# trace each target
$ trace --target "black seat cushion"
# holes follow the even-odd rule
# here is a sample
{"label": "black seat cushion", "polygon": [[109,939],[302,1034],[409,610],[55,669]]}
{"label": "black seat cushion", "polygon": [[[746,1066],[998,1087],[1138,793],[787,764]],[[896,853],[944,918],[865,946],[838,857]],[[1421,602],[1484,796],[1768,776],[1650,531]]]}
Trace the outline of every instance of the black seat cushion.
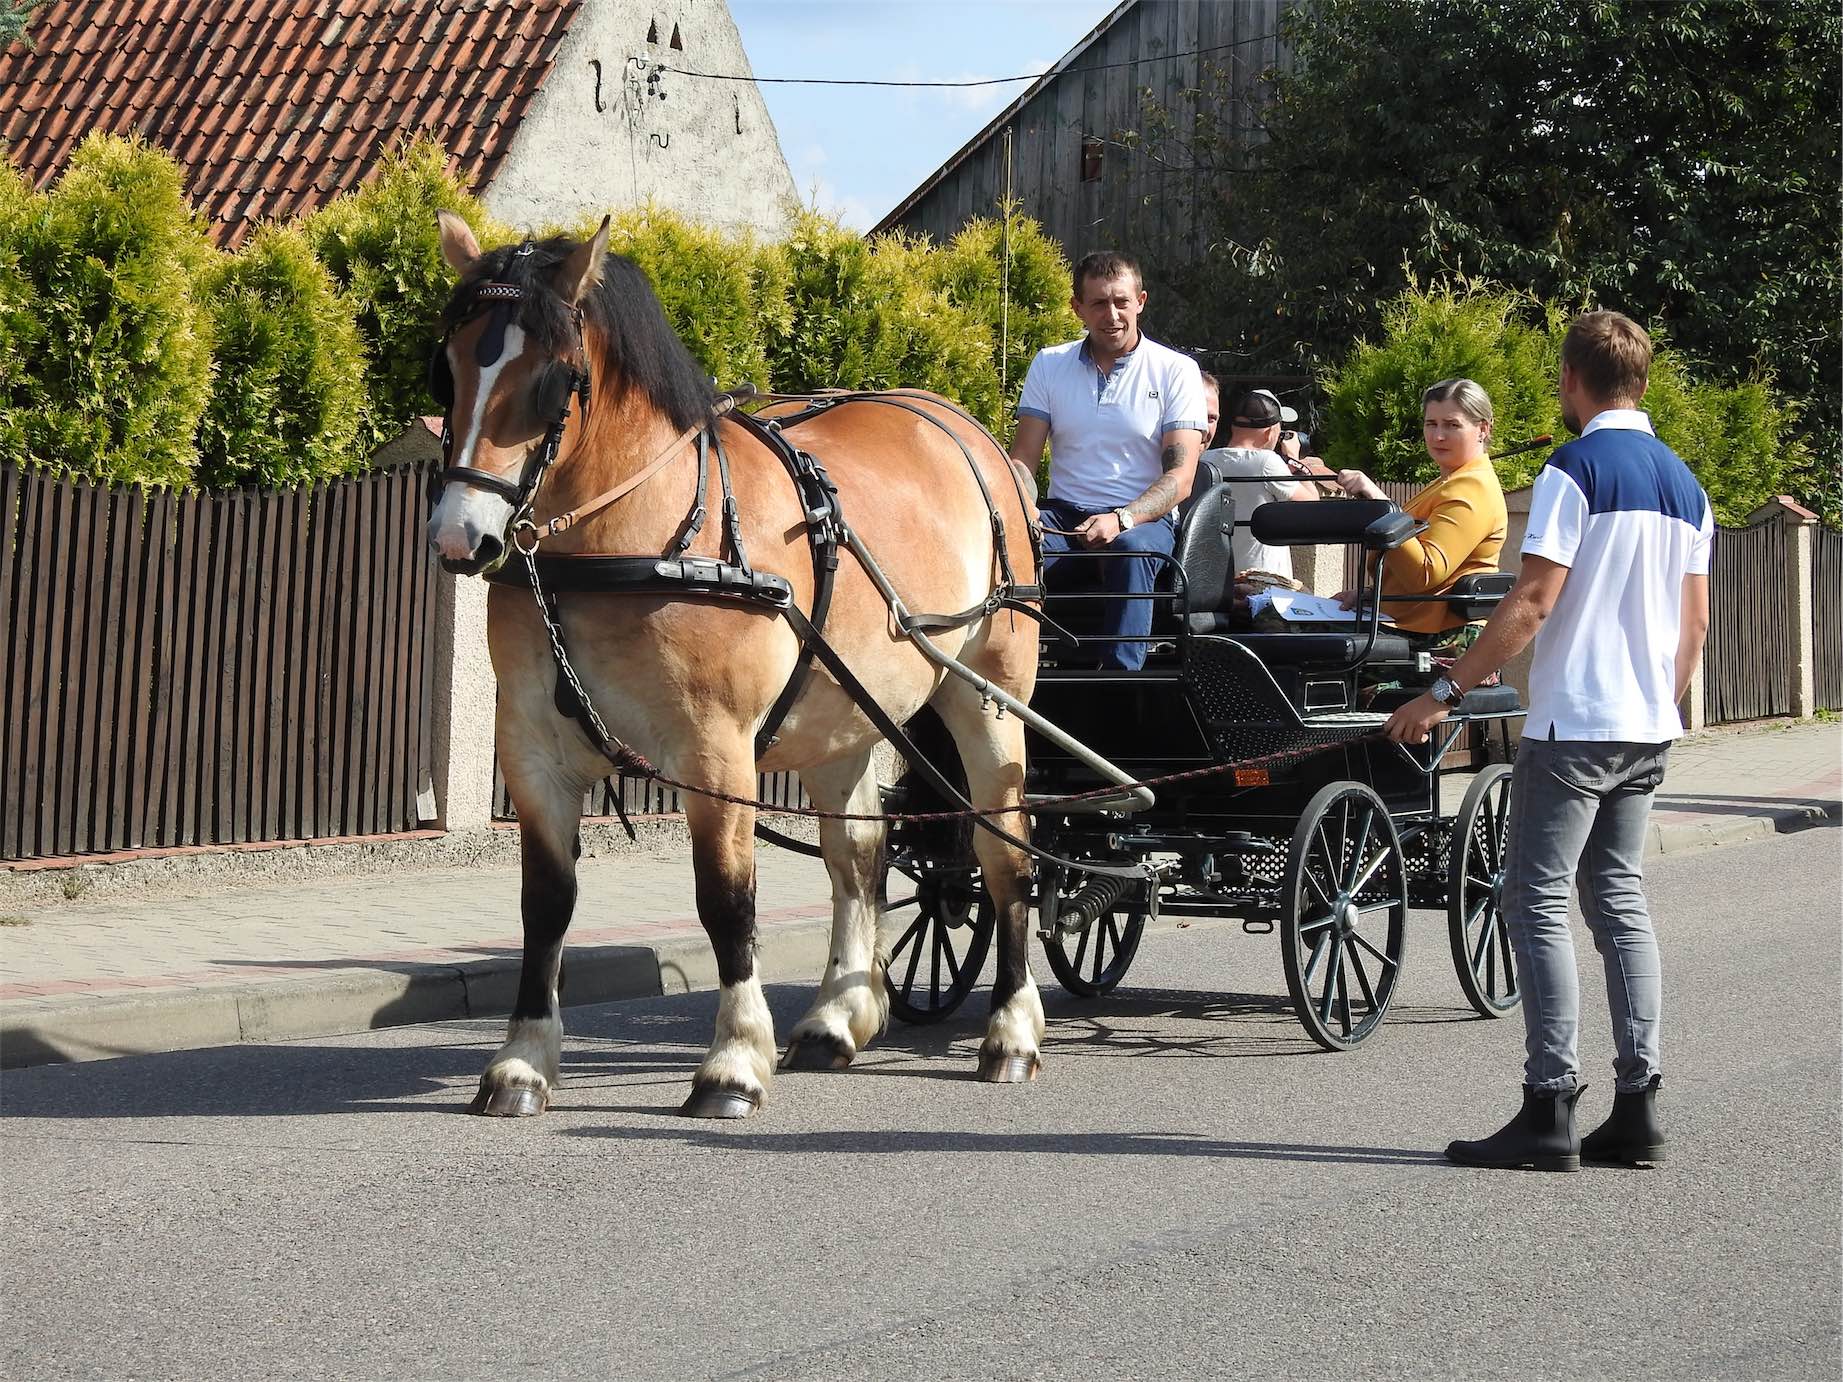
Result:
{"label": "black seat cushion", "polygon": [[1218,483],[1190,499],[1175,541],[1174,556],[1185,577],[1185,595],[1181,606],[1184,612],[1226,610],[1231,602],[1234,568],[1231,538],[1235,520],[1234,486]]}
{"label": "black seat cushion", "polygon": [[[1517,688],[1509,685],[1476,687],[1465,694],[1458,708],[1458,713],[1475,715],[1502,714],[1520,711],[1524,708]],[[1371,710],[1392,711],[1414,700],[1426,692],[1427,685],[1392,687],[1376,693],[1368,703]]]}

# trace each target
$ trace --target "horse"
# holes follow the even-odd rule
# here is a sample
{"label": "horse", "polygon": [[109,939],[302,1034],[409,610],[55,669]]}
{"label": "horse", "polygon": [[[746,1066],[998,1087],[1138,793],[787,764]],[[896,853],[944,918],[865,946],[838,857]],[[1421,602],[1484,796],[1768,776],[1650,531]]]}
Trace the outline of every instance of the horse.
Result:
{"label": "horse", "polygon": [[[872,818],[882,809],[872,751],[885,734],[830,667],[810,665],[789,708],[776,704],[803,661],[803,640],[774,605],[695,590],[575,590],[555,595],[554,621],[582,694],[569,714],[544,609],[529,588],[502,584],[489,591],[487,637],[498,686],[495,747],[521,828],[523,950],[519,983],[504,1042],[487,1063],[471,1111],[493,1116],[536,1116],[551,1105],[562,1053],[559,978],[565,935],[576,905],[582,794],[611,767],[580,713],[674,779],[736,800],[694,793],[685,798],[698,916],[714,951],[720,993],[713,1035],[681,1111],[695,1117],[747,1117],[763,1107],[776,1066],[776,1039],[755,963],[754,793],[758,772],[794,770],[818,809]],[[432,370],[446,407],[445,452],[426,537],[446,570],[461,577],[516,569],[538,540],[553,558],[671,554],[750,567],[810,618],[821,581],[808,539],[813,510],[759,426],[726,412],[634,263],[607,250],[608,220],[587,242],[560,236],[484,252],[460,217],[439,214],[441,253],[457,277]],[[932,634],[939,648],[1018,701],[1030,699],[1038,664],[1035,623],[1016,609],[990,608],[1000,574],[1035,571],[1033,517],[1007,454],[983,427],[939,395],[902,390],[898,407],[854,395],[789,428],[835,486],[839,513],[909,610],[969,611],[979,616]],[[865,560],[841,551],[821,636],[890,721],[905,722],[928,706],[952,735],[971,800],[1001,832],[975,831],[975,853],[996,917],[998,965],[975,1074],[990,1083],[1021,1083],[1039,1075],[1045,1016],[1028,963],[1024,726],[963,677],[948,674],[899,631]],[[831,949],[816,996],[791,1032],[781,1067],[843,1069],[888,1026],[887,951],[878,933],[886,825],[877,819],[821,819],[818,837],[832,888]],[[714,446],[735,504],[725,522],[703,525],[707,455]],[[760,753],[756,737],[780,714]]]}

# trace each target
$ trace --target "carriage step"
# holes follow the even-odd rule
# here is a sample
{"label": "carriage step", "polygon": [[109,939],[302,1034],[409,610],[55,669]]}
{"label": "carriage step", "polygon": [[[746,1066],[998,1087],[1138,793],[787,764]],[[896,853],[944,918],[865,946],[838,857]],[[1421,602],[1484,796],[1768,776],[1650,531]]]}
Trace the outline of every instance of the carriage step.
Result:
{"label": "carriage step", "polygon": [[1245,933],[1255,935],[1264,935],[1271,934],[1275,929],[1275,923],[1271,920],[1259,920],[1243,919],[1242,924]]}

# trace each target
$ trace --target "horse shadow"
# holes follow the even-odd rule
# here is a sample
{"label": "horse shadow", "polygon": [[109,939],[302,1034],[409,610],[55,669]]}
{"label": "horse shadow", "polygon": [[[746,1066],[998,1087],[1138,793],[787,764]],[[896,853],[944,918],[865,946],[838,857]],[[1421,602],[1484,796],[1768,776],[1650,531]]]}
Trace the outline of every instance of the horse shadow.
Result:
{"label": "horse shadow", "polygon": [[[239,1119],[413,1112],[463,1114],[487,1059],[503,1037],[503,1019],[478,1018],[391,1029],[381,1040],[313,1041],[242,1045],[11,1069],[0,1084],[0,1124],[20,1125],[33,1120]],[[1284,997],[1141,988],[1086,1000],[1046,992],[1045,1056],[1221,1058],[1295,1057],[1319,1052],[1298,1028]],[[580,1102],[571,1089],[603,1093],[659,1087],[683,1091],[708,1042],[718,995],[704,992],[565,1010],[564,1107],[671,1121],[671,1130],[571,1129],[572,1135],[702,1138],[695,1125],[677,1122],[675,1098],[651,1105]],[[977,991],[962,1009],[937,1025],[893,1026],[852,1068],[851,1075],[970,1082],[986,1016],[985,993]],[[812,999],[810,984],[764,986],[782,1041]],[[776,1149],[840,1145],[838,1134],[764,1134]],[[1391,1013],[1390,1021],[1454,1021],[1445,1009]],[[1139,1150],[1175,1153],[1180,1139],[1165,1148],[1147,1143]],[[1234,1154],[1221,1143],[1215,1154]]]}

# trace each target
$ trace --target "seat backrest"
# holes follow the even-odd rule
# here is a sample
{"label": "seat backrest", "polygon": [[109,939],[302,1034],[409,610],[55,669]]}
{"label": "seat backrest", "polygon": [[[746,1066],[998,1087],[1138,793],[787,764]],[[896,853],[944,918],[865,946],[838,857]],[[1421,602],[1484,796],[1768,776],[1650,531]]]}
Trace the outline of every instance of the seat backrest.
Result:
{"label": "seat backrest", "polygon": [[1197,463],[1190,493],[1180,503],[1176,511],[1176,521],[1180,534],[1190,512],[1202,496],[1221,486],[1223,477],[1220,469],[1214,462],[1200,458]]}
{"label": "seat backrest", "polygon": [[1448,607],[1461,618],[1471,622],[1488,617],[1515,583],[1514,573],[1500,572],[1481,572],[1463,577],[1454,584],[1445,597]]}
{"label": "seat backrest", "polygon": [[1185,578],[1185,595],[1179,615],[1228,609],[1234,570],[1231,538],[1235,520],[1235,486],[1218,482],[1208,489],[1193,493],[1176,537],[1173,555]]}

